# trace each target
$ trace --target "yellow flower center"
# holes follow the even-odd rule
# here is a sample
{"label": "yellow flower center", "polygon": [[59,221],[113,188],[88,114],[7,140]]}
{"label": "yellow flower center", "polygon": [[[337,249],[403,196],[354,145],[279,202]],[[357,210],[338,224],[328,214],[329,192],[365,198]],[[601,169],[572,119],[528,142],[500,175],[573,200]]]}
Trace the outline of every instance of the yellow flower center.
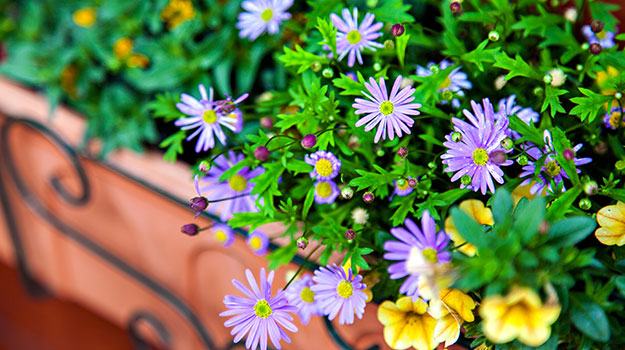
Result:
{"label": "yellow flower center", "polygon": [[204,121],[208,124],[212,124],[216,122],[217,120],[217,114],[212,110],[207,110],[203,113],[202,117]]}
{"label": "yellow flower center", "polygon": [[394,110],[394,106],[392,102],[388,101],[385,101],[380,105],[379,110],[382,114],[387,115],[391,114]]}
{"label": "yellow flower center", "polygon": [[607,32],[604,30],[603,30],[598,33],[596,33],[596,37],[601,40],[605,39],[607,35]]}
{"label": "yellow flower center", "polygon": [[427,248],[423,250],[422,253],[425,259],[432,263],[437,263],[438,261],[437,251],[431,248]]}
{"label": "yellow flower center", "polygon": [[132,52],[133,44],[133,40],[127,37],[123,37],[123,38],[118,39],[115,43],[113,48],[114,54],[118,59],[122,59],[126,57]]}
{"label": "yellow flower center", "polygon": [[610,116],[609,120],[609,124],[613,126],[614,128],[618,128],[619,124],[621,123],[622,119],[621,113],[617,111],[614,111]]}
{"label": "yellow flower center", "polygon": [[439,89],[442,90],[448,88],[451,84],[451,80],[449,76],[440,84]]}
{"label": "yellow flower center", "polygon": [[304,287],[306,288],[303,288],[300,294],[300,296],[301,300],[307,303],[313,303],[315,294],[309,287]]}
{"label": "yellow flower center", "polygon": [[315,169],[320,176],[326,177],[331,175],[333,171],[332,164],[328,159],[322,158],[315,163]]}
{"label": "yellow flower center", "polygon": [[245,190],[247,186],[247,181],[243,176],[239,175],[233,175],[228,181],[229,186],[230,185],[231,189],[237,192],[239,192]]}
{"label": "yellow flower center", "polygon": [[554,177],[560,174],[561,170],[561,168],[558,163],[554,160],[550,160],[545,166],[546,169],[548,174],[552,177]]}
{"label": "yellow flower center", "polygon": [[361,40],[361,35],[359,31],[357,30],[351,30],[347,35],[347,39],[349,43],[353,45],[358,44]]}
{"label": "yellow flower center", "polygon": [[398,183],[397,188],[400,190],[405,190],[409,188],[409,183],[408,181],[404,181],[400,186]]}
{"label": "yellow flower center", "polygon": [[485,165],[488,162],[489,158],[487,153],[485,149],[481,148],[477,148],[473,153],[472,156],[474,164],[481,166]]}
{"label": "yellow flower center", "polygon": [[88,28],[92,26],[95,23],[97,15],[96,10],[92,7],[88,7],[75,11],[73,14],[73,21],[76,25]]}
{"label": "yellow flower center", "polygon": [[224,242],[227,240],[227,236],[223,230],[219,230],[215,232],[215,237],[217,240],[218,241],[223,243]]}
{"label": "yellow flower center", "polygon": [[273,12],[271,9],[267,8],[261,14],[261,19],[266,22],[270,21],[273,17]]}
{"label": "yellow flower center", "polygon": [[271,315],[273,311],[266,300],[262,299],[258,301],[257,302],[254,307],[255,313],[258,317],[262,318],[266,318],[270,316]]}
{"label": "yellow flower center", "polygon": [[326,198],[330,196],[332,192],[332,188],[330,184],[327,182],[321,182],[316,186],[316,191],[319,196],[323,198]]}
{"label": "yellow flower center", "polygon": [[344,280],[342,281],[341,281],[337,287],[337,291],[339,295],[343,298],[349,298],[353,293],[353,287],[352,283]]}
{"label": "yellow flower center", "polygon": [[255,236],[251,238],[249,242],[250,247],[254,250],[260,250],[262,241],[261,241],[260,237],[256,236]]}

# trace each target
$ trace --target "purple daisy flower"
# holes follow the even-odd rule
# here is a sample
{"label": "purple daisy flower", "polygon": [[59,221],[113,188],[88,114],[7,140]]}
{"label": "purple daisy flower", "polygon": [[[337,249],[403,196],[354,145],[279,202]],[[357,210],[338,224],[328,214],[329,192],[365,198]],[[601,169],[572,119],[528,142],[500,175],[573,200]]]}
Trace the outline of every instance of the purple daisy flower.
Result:
{"label": "purple daisy flower", "polygon": [[391,197],[391,200],[394,195],[400,196],[406,196],[411,193],[412,193],[413,189],[413,188],[409,186],[409,180],[413,178],[411,177],[406,178],[408,179],[403,179],[402,178],[403,182],[400,186],[398,183],[399,179],[394,181],[394,185],[395,185],[393,194]]}
{"label": "purple daisy flower", "polygon": [[[504,149],[501,145],[501,141],[505,139],[508,132],[508,118],[501,118],[495,122],[494,108],[487,97],[483,101],[483,107],[471,100],[471,104],[475,115],[465,109],[464,114],[472,124],[467,123],[457,118],[452,118],[455,131],[461,134],[461,140],[454,142],[451,135],[446,135],[444,145],[449,150],[441,156],[443,164],[447,165],[444,172],[456,172],[451,179],[452,183],[466,175],[471,179],[470,188],[476,191],[480,189],[482,194],[486,194],[487,188],[493,193],[495,192],[493,178],[500,184],[504,183],[503,172],[499,166],[507,166],[513,164],[512,160],[506,159],[505,154],[513,151]],[[468,187],[468,181],[463,180],[460,187],[463,188]]]}
{"label": "purple daisy flower", "polygon": [[261,268],[259,285],[248,268],[245,273],[251,289],[235,279],[232,284],[246,297],[225,295],[223,302],[228,310],[220,313],[221,317],[235,316],[224,322],[225,327],[233,327],[230,335],[235,335],[234,343],[238,342],[247,334],[247,339],[245,345],[247,349],[256,349],[259,344],[261,350],[267,350],[268,338],[276,349],[281,349],[280,341],[283,339],[288,343],[292,342],[285,331],[297,332],[297,327],[292,323],[293,319],[291,313],[296,311],[293,306],[289,306],[284,291],[279,291],[273,298],[271,291],[274,274],[273,270],[266,277],[265,268]]}
{"label": "purple daisy flower", "polygon": [[619,107],[613,107],[610,112],[605,114],[605,116],[603,120],[605,127],[609,129],[615,130],[620,126],[624,126],[623,117],[621,110]]}
{"label": "purple daisy flower", "polygon": [[[495,116],[495,120],[498,120],[504,117],[507,117],[511,115],[515,115],[528,125],[532,125],[529,123],[536,123],[539,121],[540,115],[531,108],[524,108],[518,105],[516,105],[515,101],[516,95],[511,95],[507,98],[501,99],[499,102],[499,110]],[[509,129],[512,135],[516,140],[522,136],[517,132]]]}
{"label": "purple daisy flower", "polygon": [[[521,186],[530,184],[535,173],[536,166],[535,162],[546,154],[545,161],[538,176],[538,181],[535,182],[529,190],[532,195],[537,194],[541,195],[546,188],[550,193],[554,191],[551,181],[557,186],[562,182],[564,178],[569,179],[569,175],[561,167],[555,158],[556,153],[552,143],[551,135],[548,130],[544,130],[545,149],[541,150],[531,143],[527,143],[526,154],[534,160],[529,160],[527,165],[522,167],[523,171],[519,177],[529,177],[521,183]],[[575,166],[586,164],[591,162],[592,158],[576,158],[575,156],[574,161]],[[573,149],[576,154],[584,145],[578,143]],[[575,168],[577,173],[582,173],[579,169]],[[562,192],[566,190],[563,185]]]}
{"label": "purple daisy flower", "polygon": [[358,26],[358,12],[357,8],[353,8],[353,16],[346,7],[342,11],[343,19],[333,13],[329,16],[338,31],[336,39],[337,43],[338,60],[341,61],[348,53],[348,66],[352,67],[357,57],[359,64],[363,64],[361,53],[364,49],[369,49],[376,52],[376,47],[381,48],[385,45],[374,41],[383,34],[379,30],[384,26],[382,22],[373,23],[375,17],[372,13],[367,13],[362,23]]}
{"label": "purple daisy flower", "polygon": [[616,35],[615,32],[611,32],[609,31],[603,30],[598,33],[593,32],[590,25],[584,25],[582,28],[582,33],[586,38],[589,44],[598,43],[604,48],[607,49],[612,48],[615,44],[614,39]]}
{"label": "purple daisy flower", "polygon": [[291,14],[285,11],[293,5],[293,0],[250,0],[242,2],[241,7],[248,12],[243,12],[238,15],[238,22],[235,26],[240,30],[239,35],[242,39],[247,37],[250,41],[254,40],[266,31],[270,34],[275,34],[279,31],[279,27],[282,22],[291,18]]}
{"label": "purple daisy flower", "polygon": [[331,181],[318,181],[314,184],[315,188],[315,194],[314,199],[317,204],[330,204],[334,202],[337,197],[339,193],[338,187],[337,187],[336,183],[330,180]]}
{"label": "purple daisy flower", "polygon": [[314,284],[311,275],[305,275],[300,279],[293,282],[286,290],[286,297],[290,305],[295,307],[303,325],[308,325],[311,316],[315,316],[322,315],[316,302],[315,301],[315,294],[311,289]]}
{"label": "purple daisy flower", "polygon": [[365,86],[370,95],[363,91],[360,92],[370,100],[368,101],[357,97],[352,107],[356,109],[355,114],[368,114],[356,122],[355,126],[359,127],[366,124],[365,131],[368,132],[377,126],[374,142],[377,143],[381,137],[384,141],[387,136],[389,140],[393,140],[396,134],[400,139],[403,135],[402,131],[407,134],[411,133],[409,128],[413,126],[414,120],[408,115],[418,115],[421,113],[416,109],[422,106],[418,103],[410,103],[415,99],[413,95],[415,89],[410,86],[405,87],[399,91],[403,77],[399,76],[395,80],[389,97],[386,87],[385,81],[381,76],[378,84],[373,77],[370,78],[369,83],[365,82]]}
{"label": "purple daisy flower", "polygon": [[316,284],[311,287],[311,291],[315,293],[315,299],[324,315],[328,316],[328,320],[332,320],[339,314],[339,324],[353,324],[354,320],[354,314],[361,320],[366,305],[367,295],[363,290],[367,286],[361,282],[363,277],[358,274],[354,275],[350,267],[347,271],[335,264],[334,265],[320,268],[314,272],[313,280]]}
{"label": "purple daisy flower", "polygon": [[341,162],[333,153],[324,151],[319,151],[305,156],[305,162],[308,164],[313,166],[314,168],[310,175],[311,178],[315,178],[320,181],[328,181],[332,179],[337,176],[341,167]]}
{"label": "purple daisy flower", "polygon": [[225,247],[229,247],[234,243],[235,235],[232,229],[228,225],[224,224],[216,224],[211,227],[211,231],[214,235],[215,239]]}
{"label": "purple daisy flower", "polygon": [[233,175],[228,179],[224,181],[219,181],[220,176],[226,171],[244,159],[244,155],[240,154],[238,155],[229,150],[227,159],[225,155],[220,155],[214,160],[213,165],[200,180],[206,185],[199,188],[201,193],[207,192],[205,196],[209,201],[232,197],[241,196],[233,199],[211,203],[208,207],[208,211],[214,214],[219,214],[221,220],[226,221],[230,219],[234,213],[249,212],[258,212],[259,210],[255,202],[259,195],[249,195],[254,186],[249,180],[263,173],[265,168],[259,167],[251,170],[247,167],[243,167],[237,174]]}
{"label": "purple daisy flower", "polygon": [[[441,93],[447,90],[449,90],[459,96],[465,96],[463,89],[472,89],[472,84],[465,73],[461,71],[462,66],[460,66],[453,69],[439,87],[438,92]],[[430,68],[436,64],[433,62],[429,62],[426,69],[418,64],[416,74],[421,77],[429,76],[434,74]],[[453,65],[453,62],[446,60],[442,60],[438,66],[441,71]],[[452,101],[452,105],[455,109],[460,107],[460,101],[455,97]],[[447,100],[442,100],[440,104],[446,104]]]}
{"label": "purple daisy flower", "polygon": [[403,283],[399,292],[412,297],[414,302],[419,298],[418,287],[419,276],[432,270],[432,265],[450,262],[450,252],[442,250],[448,245],[450,239],[446,233],[442,230],[437,233],[434,219],[430,215],[426,209],[423,213],[421,221],[422,230],[411,220],[407,218],[404,224],[407,230],[402,227],[391,228],[390,233],[400,241],[386,241],[384,245],[386,252],[383,257],[388,260],[398,260],[400,261],[389,266],[388,270],[391,279],[398,279],[409,276]]}
{"label": "purple daisy flower", "polygon": [[269,238],[263,231],[255,230],[248,235],[247,243],[250,248],[256,255],[263,256],[265,255],[269,245]]}
{"label": "purple daisy flower", "polygon": [[[196,153],[210,149],[215,146],[215,135],[223,145],[226,141],[226,137],[221,127],[222,125],[235,132],[241,131],[237,126],[242,121],[242,117],[237,119],[233,118],[228,115],[222,114],[219,110],[215,110],[215,104],[213,101],[213,89],[209,87],[209,95],[203,84],[199,84],[199,89],[201,97],[199,101],[193,97],[185,93],[181,94],[181,102],[176,104],[177,108],[183,113],[190,116],[176,120],[174,124],[184,130],[197,128],[186,140],[190,140],[199,134],[198,141],[195,148]],[[246,98],[249,94],[245,94],[231,103],[235,106]]]}

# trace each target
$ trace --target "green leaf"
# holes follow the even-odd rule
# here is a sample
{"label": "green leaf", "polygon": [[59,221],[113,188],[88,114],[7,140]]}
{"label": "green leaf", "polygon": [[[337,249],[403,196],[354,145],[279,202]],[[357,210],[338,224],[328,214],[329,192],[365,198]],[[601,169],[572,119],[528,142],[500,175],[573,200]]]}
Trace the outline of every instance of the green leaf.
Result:
{"label": "green leaf", "polygon": [[537,232],[545,216],[545,198],[540,196],[531,200],[529,204],[519,209],[515,213],[515,221],[513,225],[513,229],[520,237],[522,242],[528,242]]}
{"label": "green leaf", "polygon": [[387,172],[377,173],[367,172],[363,170],[358,170],[357,168],[356,173],[361,176],[353,179],[349,183],[350,186],[357,187],[357,191],[359,191],[368,188],[373,191],[379,187],[390,183],[398,177]]}
{"label": "green leaf", "polygon": [[548,209],[547,216],[551,222],[563,217],[568,209],[582,192],[581,185],[577,185],[571,188],[570,188],[556,199],[556,200],[552,202]]}
{"label": "green leaf", "polygon": [[152,101],[148,104],[148,108],[153,114],[153,118],[163,118],[165,122],[169,122],[180,118],[182,114],[176,107],[177,100],[168,92],[156,95],[156,99]]}
{"label": "green leaf", "polygon": [[279,60],[284,63],[286,67],[295,66],[299,66],[297,73],[300,74],[309,69],[312,63],[317,62],[321,64],[327,64],[331,61],[326,57],[318,56],[308,52],[303,49],[298,45],[295,46],[296,50],[292,50],[285,46],[284,49],[284,54],[279,57]]}
{"label": "green leaf", "polygon": [[509,219],[511,214],[514,207],[514,203],[511,196],[509,192],[503,188],[498,188],[493,197],[492,208],[493,218],[495,223],[499,225],[505,222]]}
{"label": "green leaf", "polygon": [[548,234],[550,241],[552,241],[554,246],[563,247],[573,246],[588,236],[596,228],[596,223],[594,219],[586,216],[577,216],[575,217],[565,218],[553,224]]}
{"label": "green leaf", "polygon": [[450,212],[455,226],[458,230],[460,234],[467,242],[471,243],[480,249],[488,245],[487,238],[484,233],[484,228],[460,209],[457,207],[453,207]]}
{"label": "green leaf", "polygon": [[381,6],[378,7],[372,11],[375,16],[376,20],[386,23],[392,23],[415,22],[413,16],[408,13],[411,7],[410,5],[404,5],[402,0],[386,0],[380,2]]}
{"label": "green leaf", "polygon": [[486,12],[464,12],[458,17],[458,21],[464,22],[477,23],[484,24],[491,23],[495,24],[497,22],[497,18],[491,14]]}
{"label": "green leaf", "polygon": [[622,297],[625,297],[625,276],[618,276],[615,280],[616,286]]}
{"label": "green leaf", "polygon": [[177,159],[177,155],[183,153],[182,142],[186,139],[186,134],[184,130],[181,130],[171,135],[161,142],[159,145],[160,148],[168,147],[164,155],[164,160],[174,163]]}
{"label": "green leaf", "polygon": [[541,108],[541,112],[545,111],[550,106],[550,112],[552,119],[557,112],[566,113],[566,110],[562,106],[560,102],[559,96],[567,93],[568,91],[563,89],[559,89],[555,88],[550,85],[545,85],[545,99]]}
{"label": "green leaf", "polygon": [[573,148],[570,142],[563,131],[556,127],[551,129],[553,147],[556,152],[555,157],[557,161],[568,176],[573,184],[576,185],[580,183],[579,176],[577,172],[574,160],[568,160],[563,156],[564,150]]}
{"label": "green leaf", "polygon": [[396,37],[396,50],[397,56],[401,66],[403,67],[404,65],[404,61],[406,48],[410,37],[411,36],[406,33],[405,32],[403,36]]}
{"label": "green leaf", "polygon": [[465,53],[461,55],[461,59],[465,62],[475,64],[480,72],[484,72],[484,63],[490,63],[495,62],[495,55],[500,49],[499,47],[492,49],[485,49],[486,45],[490,42],[487,38],[479,44],[475,49],[469,52]]}
{"label": "green leaf", "polygon": [[306,218],[314,200],[315,190],[316,192],[315,186],[311,186],[308,192],[307,193],[304,203],[302,211],[302,220],[306,220]]}
{"label": "green leaf", "polygon": [[395,211],[391,217],[390,220],[393,226],[398,226],[403,224],[409,212],[410,213],[414,213],[414,202],[417,196],[411,195],[407,197],[400,197],[399,202],[394,201],[391,203],[391,207],[396,207],[399,203],[399,207]]}
{"label": "green leaf", "polygon": [[579,87],[579,91],[587,97],[577,97],[571,98],[571,101],[577,105],[570,112],[571,115],[578,115],[582,121],[588,121],[588,123],[593,122],[596,117],[600,112],[603,106],[615,98],[611,95],[605,95],[596,93],[591,90]]}
{"label": "green leaf", "polygon": [[495,56],[495,62],[493,66],[504,69],[510,71],[506,76],[506,80],[509,80],[514,77],[519,76],[525,77],[538,80],[542,80],[542,75],[536,71],[533,67],[523,60],[519,54],[516,55],[514,59],[510,58],[505,52],[501,52]]}
{"label": "green leaf", "polygon": [[224,172],[219,178],[220,182],[228,180],[229,178],[237,173],[242,169],[245,167],[250,167],[248,166],[252,165],[252,161],[246,158],[236,164]]}
{"label": "green leaf", "polygon": [[252,231],[258,227],[272,222],[282,221],[277,218],[272,218],[267,216],[260,212],[246,212],[244,213],[234,213],[233,218],[228,221],[228,225],[234,228],[250,226],[250,231]]}
{"label": "green leaf", "polygon": [[341,73],[339,78],[335,78],[332,82],[334,86],[344,90],[338,94],[343,95],[362,96],[361,90],[362,92],[364,89],[364,85],[363,87],[364,80],[359,82],[355,81],[351,78],[342,73]]}
{"label": "green leaf", "polygon": [[543,138],[541,134],[536,127],[527,124],[515,115],[510,115],[509,118],[510,127],[514,130],[518,132],[522,135],[529,141],[542,148],[544,143]]}
{"label": "green leaf", "polygon": [[610,31],[614,31],[618,22],[614,15],[611,12],[619,10],[619,6],[615,4],[610,4],[603,2],[597,1],[589,2],[589,6],[592,18],[600,21],[604,22],[605,26],[605,30]]}
{"label": "green leaf", "polygon": [[571,309],[570,313],[572,322],[577,329],[591,339],[601,342],[607,342],[610,338],[610,326],[606,315],[603,309],[588,296],[582,293],[572,293],[570,298],[571,300]]}
{"label": "green leaf", "polygon": [[310,173],[313,169],[313,167],[309,164],[301,160],[296,159],[292,159],[287,161],[286,166],[287,170],[293,172],[295,176],[296,175],[300,173]]}
{"label": "green leaf", "polygon": [[269,260],[268,270],[274,270],[280,266],[289,263],[295,256],[297,252],[298,248],[295,242],[291,242],[291,243],[285,246],[279,248],[274,251],[267,256],[267,260]]}
{"label": "green leaf", "polygon": [[316,28],[320,31],[324,40],[318,43],[321,45],[326,44],[330,47],[333,57],[338,57],[336,45],[337,28],[333,25],[331,21],[327,21],[321,17],[317,17],[317,24]]}

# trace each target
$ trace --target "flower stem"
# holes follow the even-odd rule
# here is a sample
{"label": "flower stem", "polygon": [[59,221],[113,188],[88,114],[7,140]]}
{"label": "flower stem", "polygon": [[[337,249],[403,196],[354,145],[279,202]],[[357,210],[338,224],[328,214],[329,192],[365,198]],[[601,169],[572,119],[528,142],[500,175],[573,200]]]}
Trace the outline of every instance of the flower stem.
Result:
{"label": "flower stem", "polygon": [[284,290],[286,290],[290,284],[294,281],[297,276],[305,266],[306,262],[308,262],[312,255],[314,253],[322,246],[320,245],[319,245],[309,253],[309,254],[305,259],[303,263],[301,264],[296,272],[293,276],[288,282],[283,289]]}

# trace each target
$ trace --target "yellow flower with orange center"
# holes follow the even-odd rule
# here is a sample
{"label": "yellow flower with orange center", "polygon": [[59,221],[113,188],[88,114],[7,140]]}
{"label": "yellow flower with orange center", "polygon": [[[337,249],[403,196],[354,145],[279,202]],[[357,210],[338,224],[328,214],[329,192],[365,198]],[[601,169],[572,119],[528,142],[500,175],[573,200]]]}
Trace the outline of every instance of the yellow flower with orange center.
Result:
{"label": "yellow flower with orange center", "polygon": [[439,297],[431,300],[429,304],[430,310],[429,312],[437,321],[434,332],[434,337],[437,342],[445,342],[445,347],[452,345],[458,340],[461,327],[464,322],[473,322],[475,318],[472,310],[476,307],[475,301],[468,295],[458,290],[452,289],[443,289],[440,293]]}
{"label": "yellow flower with orange center", "polygon": [[438,344],[434,338],[434,332],[437,321],[431,315],[427,313],[427,304],[420,298],[413,302],[411,297],[401,297],[394,303],[390,301],[383,302],[378,309],[378,319],[384,326],[384,339],[389,346],[394,349],[406,349],[412,346],[418,350],[433,350]]}
{"label": "yellow flower with orange center", "polygon": [[[460,203],[459,208],[481,225],[493,225],[493,220],[492,211],[488,208],[480,200],[470,199]],[[445,231],[450,237],[456,246],[460,246],[458,250],[469,256],[474,256],[476,253],[476,246],[466,242],[457,229],[451,217],[448,217],[445,221]]]}
{"label": "yellow flower with orange center", "polygon": [[170,30],[175,28],[182,23],[195,17],[195,10],[191,1],[189,0],[171,0],[162,11],[161,14],[161,21],[166,22]]}
{"label": "yellow flower with orange center", "polygon": [[597,212],[596,219],[600,227],[595,232],[596,237],[603,245],[614,245],[621,246],[625,245],[625,203],[618,201],[616,205],[612,205],[604,207]]}
{"label": "yellow flower with orange center", "polygon": [[132,51],[133,47],[133,40],[127,37],[122,37],[116,41],[113,47],[113,52],[116,58],[121,59],[119,60],[124,59],[130,55]]}
{"label": "yellow flower with orange center", "polygon": [[516,286],[506,296],[494,295],[484,298],[479,310],[480,315],[483,319],[482,328],[484,333],[489,340],[495,343],[506,343],[516,339],[526,345],[536,347],[541,345],[549,339],[551,332],[551,325],[558,319],[561,309],[560,305],[554,301],[543,304],[539,296],[532,289]]}
{"label": "yellow flower with orange center", "polygon": [[87,28],[92,27],[95,22],[97,17],[97,13],[94,7],[87,7],[78,10],[74,12],[72,18],[74,23],[79,26]]}

